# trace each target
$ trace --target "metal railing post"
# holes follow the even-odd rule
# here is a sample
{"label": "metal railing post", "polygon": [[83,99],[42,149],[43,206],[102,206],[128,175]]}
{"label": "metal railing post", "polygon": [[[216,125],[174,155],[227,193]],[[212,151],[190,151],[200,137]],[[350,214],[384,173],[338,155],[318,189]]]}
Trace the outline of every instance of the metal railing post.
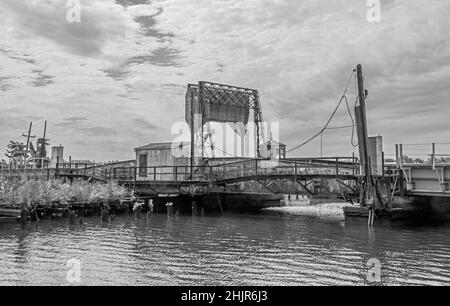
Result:
{"label": "metal railing post", "polygon": [[435,170],[436,166],[436,144],[434,143],[432,143],[432,154],[431,159],[433,172]]}
{"label": "metal railing post", "polygon": [[400,166],[403,166],[404,161],[403,156],[403,144],[400,144],[399,147],[400,162]]}
{"label": "metal railing post", "polygon": [[337,156],[336,161],[336,177],[338,177],[339,173],[339,159]]}
{"label": "metal railing post", "polygon": [[356,165],[355,160],[355,154],[353,151],[352,156],[352,175],[355,176],[355,169]]}
{"label": "metal railing post", "polygon": [[396,143],[395,147],[396,161],[397,167],[400,166],[399,151],[399,145],[397,144]]}

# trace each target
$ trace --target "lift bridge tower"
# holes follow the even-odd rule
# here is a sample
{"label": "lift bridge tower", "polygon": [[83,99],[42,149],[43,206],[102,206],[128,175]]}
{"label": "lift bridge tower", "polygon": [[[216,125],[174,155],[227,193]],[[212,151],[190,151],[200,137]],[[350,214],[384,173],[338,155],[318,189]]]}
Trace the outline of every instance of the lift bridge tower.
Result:
{"label": "lift bridge tower", "polygon": [[[215,83],[202,81],[197,84],[189,84],[186,93],[185,118],[190,128],[191,136],[190,168],[192,178],[195,165],[197,159],[206,157],[205,148],[209,147],[214,155],[214,145],[210,126],[210,122],[230,123],[241,123],[246,126],[249,121],[250,115],[253,112],[253,120],[255,124],[255,145],[257,158],[261,158],[261,145],[265,143],[265,136],[264,132],[262,111],[258,92],[257,90]],[[196,147],[199,148],[200,156],[196,156]]]}

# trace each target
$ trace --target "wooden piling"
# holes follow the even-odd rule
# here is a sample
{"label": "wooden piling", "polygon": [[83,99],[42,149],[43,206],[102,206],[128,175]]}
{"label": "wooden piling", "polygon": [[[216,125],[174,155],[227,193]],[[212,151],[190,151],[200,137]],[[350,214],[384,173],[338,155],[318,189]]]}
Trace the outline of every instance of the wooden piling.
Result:
{"label": "wooden piling", "polygon": [[166,202],[167,212],[168,217],[173,217],[173,203],[171,202],[167,203]]}
{"label": "wooden piling", "polygon": [[73,225],[74,224],[76,223],[77,218],[77,214],[75,210],[71,210],[69,213],[69,224]]}
{"label": "wooden piling", "polygon": [[21,215],[21,222],[22,224],[26,224],[28,223],[29,211],[27,207],[22,207],[20,217]]}
{"label": "wooden piling", "polygon": [[198,209],[196,201],[192,201],[192,214],[193,216],[197,216]]}
{"label": "wooden piling", "polygon": [[152,213],[154,212],[154,208],[153,199],[149,199],[148,204],[149,212]]}
{"label": "wooden piling", "polygon": [[108,210],[102,208],[101,215],[102,222],[110,222],[110,214]]}

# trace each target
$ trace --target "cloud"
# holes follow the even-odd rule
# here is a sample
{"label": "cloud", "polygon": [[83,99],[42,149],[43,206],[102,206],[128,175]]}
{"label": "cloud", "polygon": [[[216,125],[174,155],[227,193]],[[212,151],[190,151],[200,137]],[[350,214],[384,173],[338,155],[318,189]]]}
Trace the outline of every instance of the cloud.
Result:
{"label": "cloud", "polygon": [[[200,0],[196,1],[172,0],[116,0],[82,1],[82,23],[73,25],[66,21],[65,1],[23,1],[3,0],[0,5],[2,39],[0,43],[0,88],[5,107],[18,107],[20,113],[37,114],[48,120],[52,141],[63,143],[71,138],[71,151],[80,158],[102,159],[102,151],[114,150],[117,159],[133,156],[130,148],[153,141],[171,140],[170,125],[184,120],[184,94],[187,84],[205,80],[259,89],[265,120],[281,122],[281,141],[292,147],[320,130],[330,115],[347,83],[350,73],[359,62],[363,65],[366,86],[369,91],[368,118],[370,134],[384,134],[386,151],[391,151],[396,142],[438,141],[450,137],[447,125],[450,67],[450,35],[449,2],[434,0],[381,0],[381,23],[368,23],[366,0],[319,0]],[[328,130],[323,140],[329,155],[346,155],[354,151],[349,141],[351,130]],[[336,126],[352,124],[345,107],[338,111],[332,125]],[[299,151],[296,155],[315,155],[320,151],[319,142],[315,141]],[[16,130],[5,127],[0,142],[4,143]],[[348,92],[350,104],[356,99],[353,81]],[[61,117],[86,119],[81,121],[56,119]],[[76,141],[84,141],[91,146],[77,145]],[[98,147],[100,137],[105,147]],[[123,148],[112,147],[120,144]]]}
{"label": "cloud", "polygon": [[103,51],[104,46],[107,41],[113,39],[119,39],[130,32],[135,30],[135,26],[131,19],[129,19],[124,11],[119,9],[117,5],[109,1],[93,0],[95,1],[82,1],[81,12],[81,22],[69,22],[66,18],[68,12],[68,8],[65,1],[25,1],[3,0],[1,9],[5,10],[14,21],[18,30],[26,37],[30,38],[37,37],[42,37],[69,51],[76,55],[87,56],[99,56]]}
{"label": "cloud", "polygon": [[104,127],[84,127],[79,129],[77,129],[87,136],[93,136],[97,137],[110,136],[115,134],[116,132],[116,130],[112,128]]}
{"label": "cloud", "polygon": [[33,83],[32,82],[33,86],[39,87],[43,86],[47,86],[53,83],[52,79],[55,77],[48,75],[47,75],[42,72],[44,71],[38,70],[32,70],[37,76]]}
{"label": "cloud", "polygon": [[68,117],[59,122],[60,123],[55,124],[55,126],[60,127],[76,127],[80,125],[82,123],[88,120],[87,117]]}
{"label": "cloud", "polygon": [[133,118],[133,122],[141,128],[145,130],[153,130],[158,129],[158,126],[149,122],[149,121],[144,118]]}
{"label": "cloud", "polygon": [[130,58],[127,62],[128,65],[136,65],[142,64],[147,62],[157,66],[175,66],[179,65],[178,63],[180,51],[172,49],[166,48],[160,48],[153,51],[151,55],[137,56]]}

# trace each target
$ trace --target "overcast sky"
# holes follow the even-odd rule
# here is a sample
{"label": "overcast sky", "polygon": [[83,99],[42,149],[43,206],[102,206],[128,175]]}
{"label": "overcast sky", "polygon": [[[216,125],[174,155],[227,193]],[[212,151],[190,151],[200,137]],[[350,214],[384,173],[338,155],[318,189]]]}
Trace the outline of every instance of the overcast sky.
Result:
{"label": "overcast sky", "polygon": [[[368,22],[366,0],[154,0],[81,0],[81,22],[67,22],[67,0],[0,0],[0,150],[27,130],[29,121],[33,121],[33,134],[42,135],[44,120],[48,120],[48,135],[53,145],[64,144],[65,154],[77,159],[105,160],[133,158],[132,148],[149,143],[172,140],[171,125],[184,119],[184,98],[186,84],[206,80],[259,89],[265,121],[280,122],[281,141],[291,147],[301,142],[322,128],[340,97],[352,70],[359,62],[363,65],[369,97],[368,102],[369,131],[373,135],[383,134],[385,150],[392,152],[394,143],[450,142],[450,103],[450,2],[434,0],[381,0],[381,22]],[[351,130],[330,130],[323,138],[325,155],[350,155],[353,151],[350,141]],[[320,154],[319,140],[296,152],[296,156]],[[346,108],[342,108],[331,126],[343,126],[351,124]],[[353,81],[348,95],[352,105],[356,96]]]}

